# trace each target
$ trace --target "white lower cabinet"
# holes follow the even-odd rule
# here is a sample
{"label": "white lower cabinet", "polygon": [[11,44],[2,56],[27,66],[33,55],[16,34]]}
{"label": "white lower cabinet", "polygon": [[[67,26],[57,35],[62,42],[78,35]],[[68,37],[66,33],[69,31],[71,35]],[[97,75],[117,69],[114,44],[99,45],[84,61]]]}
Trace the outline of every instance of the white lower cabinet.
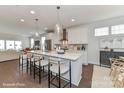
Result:
{"label": "white lower cabinet", "polygon": [[85,51],[87,50],[83,51],[82,55],[84,55],[82,57],[84,58],[82,58],[83,62],[82,64],[87,65],[88,65],[87,58],[87,51]]}

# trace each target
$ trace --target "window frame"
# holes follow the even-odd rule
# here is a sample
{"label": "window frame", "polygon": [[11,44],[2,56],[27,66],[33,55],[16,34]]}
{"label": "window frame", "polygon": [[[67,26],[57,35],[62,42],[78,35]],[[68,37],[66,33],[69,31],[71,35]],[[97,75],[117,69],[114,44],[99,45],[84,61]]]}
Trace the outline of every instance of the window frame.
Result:
{"label": "window frame", "polygon": [[[106,36],[110,35],[110,27],[109,26],[105,26],[103,27],[99,27],[94,29],[94,36],[97,37]],[[108,30],[107,29],[107,34],[101,35],[103,34],[99,35],[96,35],[96,30],[100,29],[104,29],[102,28],[107,28]]]}
{"label": "window frame", "polygon": [[[121,33],[122,32],[118,33],[116,33],[119,31],[123,30],[124,31],[124,24],[120,24],[116,25],[111,25],[110,27],[110,31],[111,35],[119,35],[124,34],[124,32]],[[119,25],[120,26],[123,25],[123,29],[112,30],[112,27],[117,26],[118,26],[119,29]],[[117,32],[113,33],[111,32],[113,31],[117,31]]]}

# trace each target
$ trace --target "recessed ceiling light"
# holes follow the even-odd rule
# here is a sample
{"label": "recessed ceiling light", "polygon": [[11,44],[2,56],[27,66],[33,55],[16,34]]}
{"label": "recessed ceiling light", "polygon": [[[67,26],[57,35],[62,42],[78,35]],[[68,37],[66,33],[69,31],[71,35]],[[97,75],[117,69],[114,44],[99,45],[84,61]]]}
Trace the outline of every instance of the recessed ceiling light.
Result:
{"label": "recessed ceiling light", "polygon": [[45,26],[44,30],[48,30],[47,26],[46,28]]}
{"label": "recessed ceiling light", "polygon": [[35,14],[35,11],[31,10],[30,12],[31,14]]}
{"label": "recessed ceiling light", "polygon": [[35,34],[38,38],[39,34],[37,31]]}
{"label": "recessed ceiling light", "polygon": [[76,21],[76,19],[72,18],[71,20],[72,22]]}
{"label": "recessed ceiling light", "polygon": [[21,22],[24,22],[24,19],[20,19]]}

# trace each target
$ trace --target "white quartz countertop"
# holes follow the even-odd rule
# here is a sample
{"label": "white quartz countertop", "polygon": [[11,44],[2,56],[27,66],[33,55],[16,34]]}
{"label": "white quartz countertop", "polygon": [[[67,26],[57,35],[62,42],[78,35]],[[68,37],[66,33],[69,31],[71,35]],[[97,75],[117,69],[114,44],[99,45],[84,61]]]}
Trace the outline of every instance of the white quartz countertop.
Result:
{"label": "white quartz countertop", "polygon": [[30,53],[34,53],[43,55],[53,57],[65,59],[74,61],[81,57],[83,51],[68,51],[64,53],[66,54],[58,54],[56,51],[44,52],[40,50],[36,50],[34,51],[30,51]]}

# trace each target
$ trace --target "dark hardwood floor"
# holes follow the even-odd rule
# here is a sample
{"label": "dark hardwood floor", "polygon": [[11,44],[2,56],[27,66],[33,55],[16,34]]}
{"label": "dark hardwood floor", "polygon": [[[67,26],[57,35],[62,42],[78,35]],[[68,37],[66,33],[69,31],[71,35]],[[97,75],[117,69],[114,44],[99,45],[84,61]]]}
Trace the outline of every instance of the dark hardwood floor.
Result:
{"label": "dark hardwood floor", "polygon": [[83,64],[82,73],[82,78],[80,82],[78,87],[83,88],[91,88],[92,81],[93,69],[93,65],[91,64],[87,65],[86,66],[84,65]]}
{"label": "dark hardwood floor", "polygon": [[[14,60],[12,61],[4,62],[0,63],[0,85],[1,89],[3,87],[7,88],[8,87],[16,88],[14,87],[21,88],[46,88],[48,87],[48,83],[46,78],[43,78],[40,85],[38,82],[38,80],[34,80],[32,76],[31,76],[26,73],[22,73],[24,74],[20,73],[19,75],[18,66],[18,60]],[[93,69],[93,65],[89,64],[91,65],[83,66],[82,70],[83,74],[82,72],[82,78],[80,82],[79,86],[77,86],[77,87],[73,85],[72,87],[75,88],[89,88],[91,87],[92,79]]]}

